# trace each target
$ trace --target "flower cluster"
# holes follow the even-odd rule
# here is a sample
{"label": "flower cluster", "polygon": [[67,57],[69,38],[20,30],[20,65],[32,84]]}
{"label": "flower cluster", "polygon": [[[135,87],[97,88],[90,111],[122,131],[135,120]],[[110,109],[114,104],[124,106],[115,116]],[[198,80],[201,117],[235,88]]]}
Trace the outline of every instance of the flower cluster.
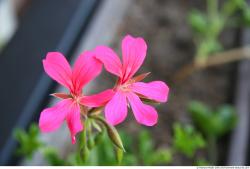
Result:
{"label": "flower cluster", "polygon": [[[144,103],[143,100],[152,100],[158,102],[166,102],[167,100],[169,89],[167,85],[161,81],[155,81],[147,83],[141,82],[149,73],[142,74],[134,77],[135,74],[141,66],[145,58],[147,50],[147,46],[143,38],[137,37],[137,38],[127,35],[122,42],[122,63],[114,51],[108,47],[104,46],[99,46],[94,49],[95,50],[83,52],[78,58],[72,68],[62,54],[58,52],[49,52],[43,62],[45,72],[53,79],[68,89],[70,93],[55,93],[54,96],[62,99],[53,107],[44,109],[41,113],[39,121],[39,126],[42,132],[50,132],[59,128],[65,119],[71,134],[72,143],[75,143],[75,135],[84,129],[84,117],[88,117],[88,112],[91,108],[102,107],[104,108],[106,122],[112,125],[116,125],[124,121],[127,115],[128,108],[129,104],[133,111],[136,121],[141,124],[148,126],[152,126],[156,124],[158,119],[158,114],[154,107],[151,106]],[[82,91],[85,85],[98,76],[102,70],[102,64],[108,72],[118,77],[118,79],[114,87],[97,94],[89,96],[84,95]]]}

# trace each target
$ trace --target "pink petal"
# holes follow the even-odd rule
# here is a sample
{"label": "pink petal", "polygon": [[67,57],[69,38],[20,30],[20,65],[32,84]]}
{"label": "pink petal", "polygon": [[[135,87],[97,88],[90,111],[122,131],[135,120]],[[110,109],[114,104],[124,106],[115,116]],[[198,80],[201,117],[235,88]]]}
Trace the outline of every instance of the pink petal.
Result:
{"label": "pink petal", "polygon": [[71,82],[71,78],[72,72],[69,64],[65,58],[61,53],[57,52],[49,52],[46,57],[47,58],[43,60],[43,64],[45,72],[53,79],[62,85],[70,89],[72,85]]}
{"label": "pink petal", "polygon": [[142,64],[144,60],[146,55],[147,47],[146,43],[143,38],[135,38],[129,35],[128,35],[123,39],[122,44],[122,49],[123,67],[123,82],[127,81],[129,79],[135,74]]}
{"label": "pink petal", "polygon": [[96,56],[104,65],[105,69],[109,72],[113,74],[118,76],[119,78],[122,74],[122,65],[119,58],[115,52],[110,48],[105,46],[97,46],[95,50]]}
{"label": "pink petal", "polygon": [[149,83],[137,82],[132,84],[131,87],[133,91],[137,93],[147,97],[149,99],[151,99],[160,102],[166,102],[168,97],[169,89],[167,85],[164,82],[160,81],[154,81]]}
{"label": "pink petal", "polygon": [[131,92],[126,94],[129,101],[136,119],[138,123],[148,126],[152,126],[156,124],[158,120],[158,115],[155,109],[152,107],[148,105],[143,104],[137,95]]}
{"label": "pink petal", "polygon": [[102,65],[100,61],[99,61],[94,57],[95,55],[94,53],[89,51],[86,51],[82,53],[76,61],[73,70],[73,78],[72,76],[74,87],[74,92],[77,93],[81,92],[83,86],[89,82],[101,73]]}
{"label": "pink petal", "polygon": [[117,91],[113,97],[108,103],[105,107],[105,117],[109,124],[116,125],[120,123],[125,120],[125,119],[127,115],[127,103],[125,94],[119,91]]}
{"label": "pink petal", "polygon": [[64,99],[56,104],[55,106],[50,108],[44,109],[41,113],[39,121],[39,126],[42,132],[50,132],[55,130],[59,128],[63,122],[67,115],[69,111],[69,107],[70,107],[72,103],[72,99]]}
{"label": "pink petal", "polygon": [[100,93],[94,95],[88,96],[83,96],[80,101],[83,105],[91,107],[95,107],[104,106],[107,102],[111,100],[115,93],[114,92],[112,89],[107,89],[109,90],[106,90]]}
{"label": "pink petal", "polygon": [[80,109],[79,107],[75,102],[71,107],[70,111],[67,116],[66,118],[69,130],[70,130],[72,140],[72,144],[75,144],[76,140],[75,135],[79,132],[83,130],[83,128],[80,118]]}

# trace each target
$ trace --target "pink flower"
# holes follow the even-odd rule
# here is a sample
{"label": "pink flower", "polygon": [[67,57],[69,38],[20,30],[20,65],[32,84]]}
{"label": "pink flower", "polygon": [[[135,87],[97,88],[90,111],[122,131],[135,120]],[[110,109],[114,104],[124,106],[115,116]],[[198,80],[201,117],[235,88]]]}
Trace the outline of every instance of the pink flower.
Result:
{"label": "pink flower", "polygon": [[127,108],[128,102],[132,109],[137,122],[147,126],[152,126],[156,124],[158,119],[158,115],[154,107],[147,105],[142,102],[140,98],[145,98],[153,100],[159,102],[166,102],[167,100],[169,89],[165,83],[161,81],[155,81],[148,83],[138,82],[145,78],[146,74],[138,76],[133,78],[134,74],[135,74],[142,64],[146,56],[147,46],[145,42],[142,38],[134,38],[128,35],[122,40],[122,56],[123,64],[117,55],[113,50],[109,48],[104,46],[100,46],[95,49],[96,57],[101,61],[102,61],[107,71],[119,77],[119,79],[116,85],[113,90],[115,92],[108,92],[101,96],[100,97],[97,95],[91,98],[86,99],[82,99],[81,102],[90,106],[98,106],[92,103],[95,99],[102,100],[104,97],[108,102],[105,107],[105,117],[108,122],[113,125],[116,125],[124,121],[127,115]]}
{"label": "pink flower", "polygon": [[[101,62],[96,59],[93,52],[87,51],[82,53],[76,61],[72,70],[70,65],[62,54],[58,52],[49,52],[43,62],[44,69],[47,74],[53,79],[68,89],[70,93],[58,93],[53,96],[63,99],[53,107],[44,109],[41,113],[39,121],[39,126],[42,132],[50,132],[55,130],[59,128],[65,119],[66,119],[68,127],[70,131],[73,145],[75,142],[75,136],[79,131],[83,130],[83,128],[80,117],[80,108],[79,99],[87,97],[82,94],[82,89],[84,86],[98,75],[100,74],[102,67]],[[103,94],[110,92],[107,89]]]}

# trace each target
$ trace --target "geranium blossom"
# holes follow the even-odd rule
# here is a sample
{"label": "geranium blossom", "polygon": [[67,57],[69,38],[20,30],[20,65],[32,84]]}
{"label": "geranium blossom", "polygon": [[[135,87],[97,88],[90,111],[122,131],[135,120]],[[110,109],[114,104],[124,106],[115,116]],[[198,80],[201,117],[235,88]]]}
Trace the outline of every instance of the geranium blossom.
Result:
{"label": "geranium blossom", "polygon": [[158,119],[158,114],[154,107],[147,105],[142,102],[140,98],[145,98],[153,100],[159,102],[166,102],[167,100],[169,89],[165,83],[161,81],[155,81],[148,83],[138,82],[146,76],[145,74],[133,78],[133,77],[142,64],[146,56],[147,46],[145,42],[142,38],[135,38],[129,35],[127,35],[122,42],[122,64],[116,53],[111,49],[105,46],[98,46],[95,50],[96,56],[104,65],[106,70],[111,73],[115,75],[119,78],[117,83],[113,89],[113,93],[108,90],[109,91],[101,95],[96,95],[92,97],[86,98],[81,99],[81,103],[91,106],[95,107],[101,104],[96,105],[94,100],[98,100],[104,104],[103,98],[105,101],[109,100],[105,107],[105,117],[108,122],[113,125],[116,125],[124,121],[127,115],[127,107],[129,102],[132,109],[137,122],[147,126],[151,126],[156,124]]}
{"label": "geranium blossom", "polygon": [[[79,104],[80,98],[87,98],[87,96],[84,96],[82,92],[83,87],[100,73],[102,68],[102,63],[95,58],[93,52],[87,51],[82,53],[76,61],[74,66],[72,70],[70,65],[62,54],[58,52],[49,52],[43,62],[44,69],[47,74],[53,79],[68,89],[70,93],[61,93],[53,94],[57,97],[63,99],[54,106],[50,108],[44,109],[41,113],[39,121],[39,126],[42,132],[50,132],[55,130],[59,128],[65,119],[71,134],[72,143],[75,143],[75,135],[84,128],[80,118],[80,108],[84,108],[84,106]],[[101,94],[109,93],[110,91],[108,90]]]}

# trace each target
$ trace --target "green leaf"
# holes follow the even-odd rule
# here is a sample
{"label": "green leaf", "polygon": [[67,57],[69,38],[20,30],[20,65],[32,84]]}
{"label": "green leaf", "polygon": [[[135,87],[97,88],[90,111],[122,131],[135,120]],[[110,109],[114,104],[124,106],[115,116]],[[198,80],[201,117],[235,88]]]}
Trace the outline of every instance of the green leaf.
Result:
{"label": "green leaf", "polygon": [[45,158],[48,162],[50,165],[55,166],[62,166],[69,165],[66,161],[59,157],[58,153],[54,148],[50,148],[48,147],[44,149],[43,150],[43,154]]}
{"label": "green leaf", "polygon": [[218,37],[223,30],[224,26],[225,26],[225,22],[226,22],[224,18],[220,16],[216,16],[218,17],[212,18],[214,19],[210,21],[209,24],[207,35],[209,39],[210,39],[212,36],[214,40],[217,41],[218,39]]}
{"label": "green leaf", "polygon": [[150,154],[153,150],[153,144],[152,139],[149,132],[146,130],[144,130],[140,132],[139,135],[139,152],[141,157],[145,157]]}
{"label": "green leaf", "polygon": [[188,106],[188,110],[191,114],[192,118],[194,121],[202,131],[203,132],[206,134],[210,134],[211,132],[211,124],[210,126],[213,114],[212,116],[212,111],[205,105],[200,102],[196,101],[191,101]]}
{"label": "green leaf", "polygon": [[235,12],[236,12],[241,9],[243,9],[245,5],[246,5],[245,0],[229,0],[225,1],[225,2],[223,6],[223,10],[222,10],[224,14],[225,15],[229,16],[235,14]]}
{"label": "green leaf", "polygon": [[125,166],[134,166],[139,164],[137,156],[133,153],[129,153],[129,155],[126,151],[126,154],[124,156],[122,165]]}
{"label": "green leaf", "polygon": [[206,16],[199,11],[197,10],[193,10],[189,13],[188,18],[188,22],[192,28],[194,32],[201,34],[205,34],[206,33],[208,24],[207,25],[207,20]]}
{"label": "green leaf", "polygon": [[39,129],[37,125],[38,124],[32,123],[29,129],[29,133],[31,137],[36,138],[39,134]]}
{"label": "green leaf", "polygon": [[95,148],[97,150],[98,162],[96,165],[117,165],[116,155],[114,151],[114,147],[112,142],[111,142],[107,133],[103,131],[102,140]]}
{"label": "green leaf", "polygon": [[17,154],[21,156],[25,156],[30,159],[31,157],[32,159],[33,154],[44,145],[42,143],[38,138],[39,132],[38,126],[36,124],[32,124],[28,130],[28,132],[22,129],[15,129],[14,132],[14,138],[18,141],[19,145],[19,146],[16,151]]}
{"label": "green leaf", "polygon": [[[152,137],[148,131],[147,130],[143,130],[141,131],[140,131],[138,139],[139,156],[139,157],[145,166],[146,165],[152,165],[153,162],[156,162],[155,158],[153,161],[152,157],[153,157],[155,152],[154,145]],[[135,151],[134,153],[136,153]]]}
{"label": "green leaf", "polygon": [[119,130],[119,135],[120,133],[121,138],[123,141],[124,147],[126,151],[127,153],[127,151],[131,152],[133,151],[135,146],[134,145],[135,138],[134,140],[133,137],[129,134],[126,132],[122,130]]}
{"label": "green leaf", "polygon": [[225,134],[232,129],[235,125],[237,121],[237,116],[233,107],[228,105],[224,105],[218,108],[218,110],[214,111],[213,111],[201,102],[194,101],[190,103],[188,107],[188,111],[190,112],[195,123],[201,130],[206,136],[211,136],[218,137]]}
{"label": "green leaf", "polygon": [[248,8],[246,8],[243,12],[243,22],[246,26],[250,26],[250,9]]}
{"label": "green leaf", "polygon": [[199,132],[195,131],[193,127],[188,125],[184,127],[182,127],[179,123],[175,123],[174,126],[174,136],[173,145],[176,151],[177,151],[185,155],[190,158],[192,158],[198,149],[203,148],[204,148],[206,144],[205,141],[202,136]]}
{"label": "green leaf", "polygon": [[232,106],[228,105],[224,105],[220,107],[219,107],[217,111],[215,111],[213,121],[214,127],[217,132],[216,133],[217,135],[221,135],[225,134],[235,127],[235,126],[237,122],[237,116],[235,112],[235,110]]}
{"label": "green leaf", "polygon": [[167,165],[171,163],[173,161],[172,156],[172,152],[168,149],[160,149],[156,151],[151,154],[151,158],[149,159],[151,159],[149,163],[149,165]]}

